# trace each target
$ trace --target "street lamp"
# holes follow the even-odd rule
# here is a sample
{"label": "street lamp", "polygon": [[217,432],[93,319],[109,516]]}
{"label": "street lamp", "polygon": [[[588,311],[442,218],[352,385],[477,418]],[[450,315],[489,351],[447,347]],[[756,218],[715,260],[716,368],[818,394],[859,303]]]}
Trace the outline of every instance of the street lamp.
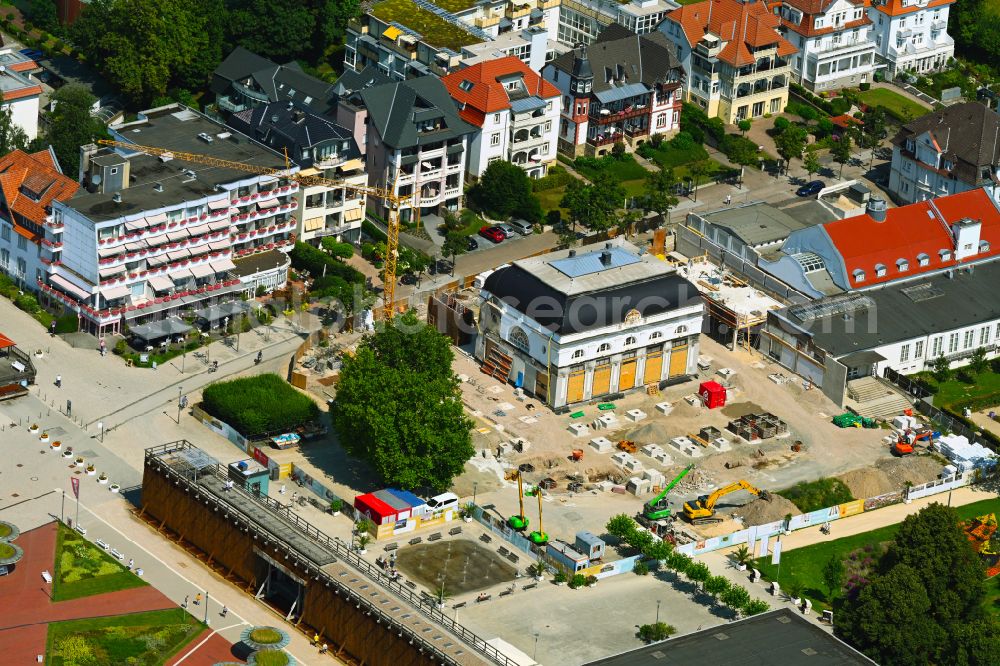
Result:
{"label": "street lamp", "polygon": [[537,659],[537,645],[539,636],[538,632],[534,633],[534,646],[532,659],[535,660]]}
{"label": "street lamp", "polygon": [[656,605],[656,623],[658,626],[659,622],[659,614],[661,602],[660,600],[657,600]]}
{"label": "street lamp", "polygon": [[178,385],[178,404],[177,419],[177,423],[179,426],[181,412],[182,408],[182,387]]}
{"label": "street lamp", "polygon": [[476,504],[476,498],[478,482],[474,481],[473,484],[474,493],[473,504]]}

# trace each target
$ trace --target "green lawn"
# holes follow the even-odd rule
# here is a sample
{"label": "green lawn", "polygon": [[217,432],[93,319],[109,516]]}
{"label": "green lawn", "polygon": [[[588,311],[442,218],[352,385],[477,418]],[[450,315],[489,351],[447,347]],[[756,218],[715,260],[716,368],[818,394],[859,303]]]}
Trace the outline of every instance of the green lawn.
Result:
{"label": "green lawn", "polygon": [[625,159],[602,162],[603,166],[596,167],[587,162],[577,161],[574,168],[581,174],[592,181],[602,172],[608,173],[617,181],[621,183],[627,181],[644,180],[650,171],[627,155]]}
{"label": "green lawn", "polygon": [[883,106],[889,113],[902,120],[907,121],[925,115],[931,111],[927,108],[894,91],[883,88],[873,88],[867,91],[860,92],[859,97],[866,104],[870,106]]}
{"label": "green lawn", "polygon": [[916,376],[928,384],[931,388],[936,389],[935,405],[943,410],[946,406],[972,399],[982,398],[991,395],[997,396],[997,404],[1000,404],[1000,373],[989,371],[975,375],[975,382],[969,383],[954,378],[944,382],[938,382],[929,371],[920,373]]}
{"label": "green lawn", "polygon": [[702,144],[693,144],[689,149],[678,149],[670,144],[670,142],[666,141],[661,143],[658,148],[650,150],[648,159],[656,163],[662,168],[677,168],[691,163],[696,161],[708,159],[708,153]]}
{"label": "green lawn", "polygon": [[53,601],[62,601],[147,585],[144,581],[132,573],[121,563],[74,531],[60,523],[57,538],[52,597]]}
{"label": "green lawn", "polygon": [[[818,610],[831,607],[822,580],[822,568],[834,555],[845,560],[851,552],[863,548],[869,544],[876,545],[890,543],[899,527],[898,523],[863,533],[782,552],[781,556],[779,584],[785,589],[794,580],[804,586],[804,595],[813,601]],[[1000,497],[956,507],[959,517],[964,520],[984,514],[1000,512]],[[754,566],[769,580],[775,580],[779,567],[771,564],[771,556],[755,560]],[[997,583],[993,580],[991,589],[1000,595]],[[831,529],[836,533],[838,522],[834,522]],[[1000,612],[1000,606],[996,606],[993,612]],[[940,501],[947,502],[943,496]]]}
{"label": "green lawn", "polygon": [[86,664],[141,664],[145,666],[158,666],[163,664],[195,638],[205,627],[182,608],[115,616],[58,622],[49,625],[46,645],[47,665],[52,666],[71,666]]}
{"label": "green lawn", "polygon": [[560,208],[559,204],[562,198],[565,194],[566,189],[565,185],[560,187],[552,188],[546,190],[536,191],[535,194],[539,200],[542,210],[547,212],[551,210],[560,209],[564,219],[566,219],[568,212],[564,209]]}

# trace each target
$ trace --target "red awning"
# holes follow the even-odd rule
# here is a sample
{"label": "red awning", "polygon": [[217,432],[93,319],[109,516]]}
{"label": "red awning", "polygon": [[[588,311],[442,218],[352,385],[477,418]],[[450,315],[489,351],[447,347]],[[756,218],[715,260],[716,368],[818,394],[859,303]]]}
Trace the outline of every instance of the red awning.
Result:
{"label": "red awning", "polygon": [[15,343],[11,339],[4,335],[5,334],[0,333],[0,349],[4,349],[15,346]]}
{"label": "red awning", "polygon": [[371,494],[364,494],[355,497],[354,508],[369,518],[377,525],[395,522],[397,511],[381,500]]}

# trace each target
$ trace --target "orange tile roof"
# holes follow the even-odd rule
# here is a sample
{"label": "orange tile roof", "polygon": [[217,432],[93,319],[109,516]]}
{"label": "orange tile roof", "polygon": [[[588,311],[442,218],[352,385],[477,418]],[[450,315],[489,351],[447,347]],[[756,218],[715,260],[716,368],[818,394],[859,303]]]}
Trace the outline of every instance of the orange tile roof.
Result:
{"label": "orange tile roof", "polygon": [[776,30],[780,23],[779,18],[769,11],[767,4],[762,0],[744,3],[737,0],[707,0],[703,2],[683,6],[669,13],[667,17],[680,24],[689,43],[693,46],[699,42],[707,32],[717,35],[725,45],[718,55],[719,59],[737,66],[752,64],[756,60],[750,49],[776,45],[778,55],[790,55],[797,52],[797,48],[782,37]]}
{"label": "orange tile roof", "polygon": [[[73,196],[80,186],[76,181],[62,174],[56,167],[51,155],[45,150],[30,155],[17,149],[0,159],[0,191],[7,209],[36,224],[44,224],[47,214],[45,208],[55,200],[64,201]],[[37,235],[18,225],[16,217],[12,220],[16,232],[33,241],[37,241]],[[40,195],[37,202],[21,191],[22,185]]]}
{"label": "orange tile roof", "polygon": [[32,60],[27,60],[14,63],[8,67],[14,71],[22,73],[26,71],[36,70],[38,66],[36,62]]}
{"label": "orange tile roof", "polygon": [[[866,214],[823,224],[824,228],[843,259],[848,279],[854,284],[853,273],[857,268],[865,272],[865,279],[861,286],[885,282],[947,267],[1000,253],[1000,210],[982,188],[888,210],[884,222],[878,222]],[[954,259],[954,240],[950,230],[950,225],[964,218],[969,218],[981,221],[980,239],[990,242],[990,251],[978,253],[960,263]],[[896,261],[903,258],[909,262],[908,270],[902,273],[898,271]],[[951,252],[949,261],[942,261],[938,253],[942,248]],[[918,257],[921,253],[929,256],[928,266],[919,266]],[[876,276],[876,264],[885,265],[886,274],[880,278]]]}
{"label": "orange tile roof", "polygon": [[886,0],[885,2],[871,5],[875,10],[893,17],[915,12],[924,9],[945,6],[953,3],[956,0],[930,0],[924,5],[915,5],[903,6],[903,0]]}
{"label": "orange tile roof", "polygon": [[[541,77],[514,55],[495,60],[476,64],[461,70],[450,73],[441,79],[452,98],[462,106],[460,113],[461,118],[481,128],[486,114],[502,111],[510,108],[510,101],[505,88],[498,79],[514,74],[522,74],[526,89],[531,93],[544,99],[558,97],[559,93],[555,86]],[[473,85],[469,90],[462,89],[462,84],[467,81]]]}
{"label": "orange tile roof", "polygon": [[43,92],[40,86],[35,85],[35,86],[26,87],[18,89],[3,92],[3,101],[9,101],[39,95]]}

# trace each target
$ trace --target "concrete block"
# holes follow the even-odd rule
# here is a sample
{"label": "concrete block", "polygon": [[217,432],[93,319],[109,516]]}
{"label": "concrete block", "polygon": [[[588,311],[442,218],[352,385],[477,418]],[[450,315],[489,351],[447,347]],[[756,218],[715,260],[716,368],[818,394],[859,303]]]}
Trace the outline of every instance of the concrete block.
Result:
{"label": "concrete block", "polygon": [[648,494],[651,489],[650,481],[636,477],[631,477],[626,485],[627,491],[637,496]]}
{"label": "concrete block", "polygon": [[671,403],[667,402],[660,402],[655,405],[656,410],[664,415],[668,415],[673,409]]}
{"label": "concrete block", "polygon": [[656,486],[663,487],[665,479],[663,474],[659,471],[655,469],[647,469],[642,472],[642,478],[648,480],[652,486]]}
{"label": "concrete block", "polygon": [[514,450],[512,444],[508,442],[501,442],[497,447],[498,455],[502,456],[510,454]]}
{"label": "concrete block", "polygon": [[683,450],[688,447],[694,446],[694,443],[688,438],[684,436],[680,436],[672,439],[671,438],[670,445],[679,450]]}
{"label": "concrete block", "polygon": [[701,404],[701,398],[696,394],[690,394],[692,395],[685,396],[684,399],[689,405],[694,406]]}
{"label": "concrete block", "polygon": [[613,443],[605,437],[596,437],[590,440],[590,447],[599,453],[609,453],[613,448]]}
{"label": "concrete block", "polygon": [[602,415],[592,422],[592,427],[596,430],[612,428],[616,427],[618,423],[618,419],[613,412],[609,412]]}
{"label": "concrete block", "polygon": [[523,438],[518,437],[511,440],[511,444],[514,449],[520,452],[528,451],[531,447],[531,442]]}
{"label": "concrete block", "polygon": [[664,452],[663,451],[662,447],[657,444],[650,443],[645,445],[641,448],[641,452],[647,456],[654,457],[658,453]]}
{"label": "concrete block", "polygon": [[599,490],[606,492],[611,491],[615,484],[609,480],[605,480],[597,483],[596,485]]}
{"label": "concrete block", "polygon": [[643,464],[638,459],[632,458],[623,463],[623,468],[631,472],[635,472],[636,473],[641,472],[644,468]]}
{"label": "concrete block", "polygon": [[567,429],[575,437],[579,437],[586,436],[589,431],[587,425],[583,424],[576,423],[574,424],[570,424]]}
{"label": "concrete block", "polygon": [[710,447],[720,452],[725,452],[731,450],[732,448],[731,444],[724,438],[720,437],[716,438],[710,442]]}
{"label": "concrete block", "polygon": [[612,462],[619,465],[623,465],[627,460],[632,459],[632,456],[626,452],[621,451],[613,454],[611,457]]}
{"label": "concrete block", "polygon": [[665,466],[671,466],[673,463],[673,459],[671,455],[665,451],[659,452],[659,454],[652,456],[654,460],[661,464]]}
{"label": "concrete block", "polygon": [[631,409],[626,411],[626,418],[634,422],[639,422],[647,418],[647,414],[643,411],[639,409]]}

